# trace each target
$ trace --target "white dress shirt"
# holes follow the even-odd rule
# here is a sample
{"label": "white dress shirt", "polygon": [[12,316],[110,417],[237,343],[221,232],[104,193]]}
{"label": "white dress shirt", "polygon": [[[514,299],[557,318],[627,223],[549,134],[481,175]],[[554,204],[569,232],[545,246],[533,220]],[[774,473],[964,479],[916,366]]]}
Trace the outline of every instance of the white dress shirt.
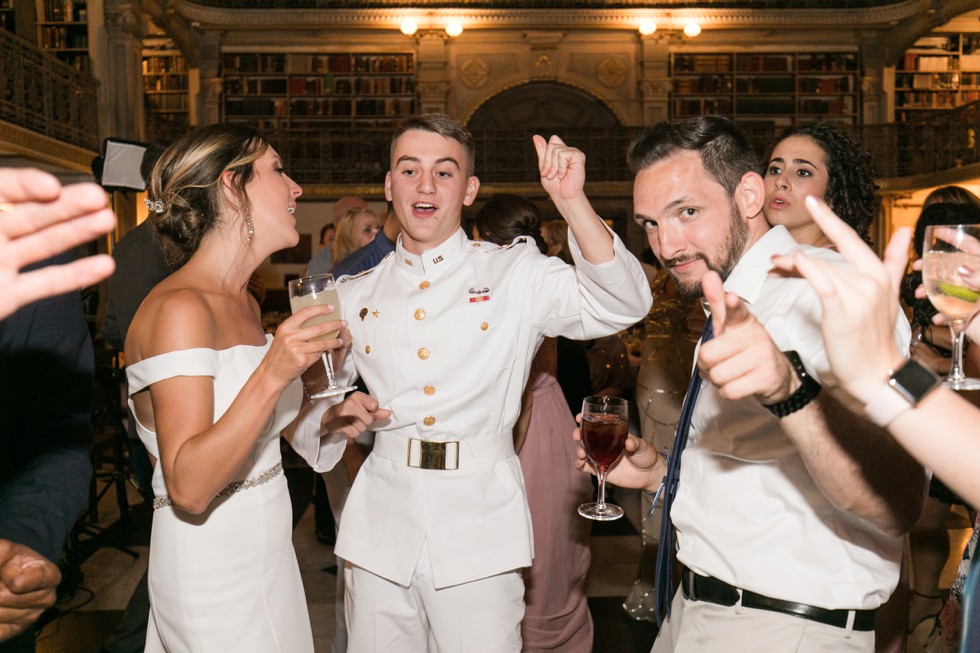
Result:
{"label": "white dress shirt", "polygon": [[[753,398],[733,401],[722,399],[714,385],[705,382],[693,415],[689,443],[683,455],[679,485],[671,513],[677,531],[678,559],[693,571],[774,598],[832,609],[870,609],[880,607],[897,585],[903,538],[886,536],[864,522],[832,505],[813,481],[796,447],[781,429],[778,419]],[[776,226],[751,247],[726,280],[724,288],[742,298],[781,351],[796,350],[807,368],[825,386],[834,385],[819,329],[822,308],[815,292],[807,281],[769,276],[772,256],[800,247],[810,256],[844,265],[843,258],[833,250],[798,245],[783,226]],[[902,351],[907,351],[911,329],[900,311],[894,336]]]}

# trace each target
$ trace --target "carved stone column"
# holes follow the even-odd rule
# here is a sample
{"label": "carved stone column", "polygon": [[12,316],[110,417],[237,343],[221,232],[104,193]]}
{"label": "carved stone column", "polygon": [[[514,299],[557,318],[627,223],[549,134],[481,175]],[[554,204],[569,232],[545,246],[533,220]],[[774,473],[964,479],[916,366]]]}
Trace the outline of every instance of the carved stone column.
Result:
{"label": "carved stone column", "polygon": [[450,84],[448,78],[448,59],[446,37],[441,32],[431,31],[420,35],[417,41],[417,68],[416,80],[420,112],[446,112],[448,93],[450,89]]}
{"label": "carved stone column", "polygon": [[220,103],[222,88],[222,79],[220,75],[221,33],[208,31],[204,33],[200,43],[198,64],[200,73],[200,92],[191,98],[195,103],[196,113],[193,124],[200,125],[205,125],[219,122],[221,115]]}
{"label": "carved stone column", "polygon": [[669,75],[669,50],[667,39],[654,33],[648,36],[640,36],[641,44],[641,67],[639,79],[643,121],[645,127],[669,119],[669,111],[670,93],[672,89],[672,81]]}
{"label": "carved stone column", "polygon": [[864,124],[879,124],[891,121],[887,115],[888,99],[884,81],[885,67],[895,64],[885,60],[886,52],[879,34],[869,34],[861,36],[860,45],[863,74],[861,78],[862,120]]}
{"label": "carved stone column", "polygon": [[144,116],[141,59],[143,28],[138,6],[134,3],[118,0],[106,0],[104,29],[105,57],[104,77],[100,78],[99,95],[100,114],[104,116],[101,127],[103,136],[139,140],[144,138]]}

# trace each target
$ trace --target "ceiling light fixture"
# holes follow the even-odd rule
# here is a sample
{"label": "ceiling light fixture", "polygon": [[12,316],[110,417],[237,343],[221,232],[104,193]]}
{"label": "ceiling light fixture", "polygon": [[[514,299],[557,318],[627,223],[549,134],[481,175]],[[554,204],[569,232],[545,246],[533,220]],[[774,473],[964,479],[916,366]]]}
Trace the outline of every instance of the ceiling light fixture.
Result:
{"label": "ceiling light fixture", "polygon": [[418,28],[418,24],[414,20],[410,19],[406,19],[401,23],[400,28],[401,33],[407,36],[413,35],[417,32]]}
{"label": "ceiling light fixture", "polygon": [[649,20],[641,22],[638,29],[640,34],[646,36],[650,35],[656,32],[657,28],[657,24],[654,22]]}

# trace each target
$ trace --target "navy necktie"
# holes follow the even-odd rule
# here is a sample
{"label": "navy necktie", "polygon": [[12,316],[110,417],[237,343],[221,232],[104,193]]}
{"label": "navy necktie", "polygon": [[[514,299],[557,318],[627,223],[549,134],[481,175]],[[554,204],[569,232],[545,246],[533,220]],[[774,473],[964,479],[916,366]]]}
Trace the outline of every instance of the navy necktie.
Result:
{"label": "navy necktie", "polygon": [[[663,621],[669,614],[674,591],[673,582],[673,564],[676,552],[674,531],[670,511],[677,489],[682,454],[687,443],[693,413],[701,388],[701,378],[696,365],[684,400],[676,432],[673,450],[662,490],[663,505],[662,510],[660,536],[655,577],[654,597],[658,625],[662,625]],[[712,321],[709,315],[701,340],[702,344],[713,338]]]}

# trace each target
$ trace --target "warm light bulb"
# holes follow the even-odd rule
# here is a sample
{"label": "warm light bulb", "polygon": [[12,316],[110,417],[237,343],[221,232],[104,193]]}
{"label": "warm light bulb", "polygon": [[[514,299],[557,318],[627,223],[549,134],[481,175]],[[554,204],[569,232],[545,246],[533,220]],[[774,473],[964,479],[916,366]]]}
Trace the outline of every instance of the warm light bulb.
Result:
{"label": "warm light bulb", "polygon": [[452,22],[447,24],[445,30],[447,34],[451,37],[458,37],[463,31],[463,26],[458,22]]}
{"label": "warm light bulb", "polygon": [[401,23],[400,27],[400,31],[406,36],[410,36],[416,33],[418,26],[416,22],[410,19],[407,19]]}
{"label": "warm light bulb", "polygon": [[695,22],[691,22],[686,25],[683,29],[684,34],[689,37],[693,38],[697,36],[701,33],[701,29],[700,25]]}
{"label": "warm light bulb", "polygon": [[655,22],[651,21],[643,21],[639,26],[639,33],[645,36],[650,35],[656,32],[657,26]]}

